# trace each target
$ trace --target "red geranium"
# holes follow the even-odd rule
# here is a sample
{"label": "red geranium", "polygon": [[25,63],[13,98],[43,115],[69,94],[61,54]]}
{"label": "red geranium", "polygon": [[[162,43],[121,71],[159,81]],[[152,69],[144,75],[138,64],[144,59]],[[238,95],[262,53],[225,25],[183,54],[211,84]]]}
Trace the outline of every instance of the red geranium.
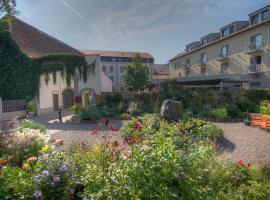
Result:
{"label": "red geranium", "polygon": [[248,168],[252,165],[250,163],[249,161],[246,165]]}
{"label": "red geranium", "polygon": [[111,126],[110,129],[112,131],[117,132],[119,130],[115,127]]}
{"label": "red geranium", "polygon": [[239,163],[242,167],[243,164],[243,160],[240,160]]}
{"label": "red geranium", "polygon": [[134,128],[138,130],[142,130],[143,126],[142,126],[141,122],[138,122],[136,123]]}

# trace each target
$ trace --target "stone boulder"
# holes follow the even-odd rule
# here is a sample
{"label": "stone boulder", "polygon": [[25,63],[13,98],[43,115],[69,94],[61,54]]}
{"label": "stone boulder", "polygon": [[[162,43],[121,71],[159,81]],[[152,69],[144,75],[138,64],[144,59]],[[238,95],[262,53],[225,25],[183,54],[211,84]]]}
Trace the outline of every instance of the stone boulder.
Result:
{"label": "stone boulder", "polygon": [[160,112],[161,117],[167,120],[177,120],[182,116],[183,112],[183,107],[182,102],[177,101],[168,99],[164,101],[161,107]]}

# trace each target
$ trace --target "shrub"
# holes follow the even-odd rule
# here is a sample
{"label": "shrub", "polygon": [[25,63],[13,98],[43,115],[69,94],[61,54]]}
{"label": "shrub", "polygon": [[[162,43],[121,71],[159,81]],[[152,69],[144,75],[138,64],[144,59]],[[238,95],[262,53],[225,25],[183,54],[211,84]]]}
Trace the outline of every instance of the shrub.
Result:
{"label": "shrub", "polygon": [[89,120],[94,121],[98,120],[102,118],[102,115],[100,109],[96,106],[91,106],[87,108],[82,110],[81,115],[81,119],[84,120]]}
{"label": "shrub", "polygon": [[209,117],[212,117],[218,119],[224,119],[228,117],[228,112],[226,107],[219,107],[221,108],[216,108],[210,109],[209,113]]}
{"label": "shrub", "polygon": [[81,109],[79,104],[74,104],[71,108],[72,111],[75,115],[80,114]]}
{"label": "shrub", "polygon": [[49,139],[49,137],[45,135],[38,130],[24,128],[22,131],[6,135],[2,144],[4,148],[0,150],[1,151],[0,155],[5,155],[9,158],[10,162],[9,163],[13,165],[20,166],[23,162],[25,160],[29,158],[30,157],[36,157],[40,155],[40,151],[45,144],[46,144]]}
{"label": "shrub", "polygon": [[37,110],[35,105],[31,102],[29,102],[26,107],[27,114],[28,113],[36,113]]}
{"label": "shrub", "polygon": [[270,115],[270,108],[268,106],[270,103],[270,101],[268,100],[264,100],[260,102],[260,112],[261,114]]}
{"label": "shrub", "polygon": [[30,129],[39,130],[40,132],[45,134],[47,130],[47,129],[44,125],[34,122],[31,120],[23,120],[20,125],[20,130],[22,131],[24,129]]}

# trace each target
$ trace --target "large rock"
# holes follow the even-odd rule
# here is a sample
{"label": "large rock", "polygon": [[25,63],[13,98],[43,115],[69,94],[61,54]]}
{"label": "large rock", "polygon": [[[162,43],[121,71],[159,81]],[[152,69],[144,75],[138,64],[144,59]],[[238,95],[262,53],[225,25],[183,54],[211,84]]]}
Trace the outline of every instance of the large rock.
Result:
{"label": "large rock", "polygon": [[183,113],[183,109],[182,102],[177,101],[173,100],[165,100],[162,105],[160,110],[160,114],[162,118],[164,118],[168,120],[177,120],[181,117]]}

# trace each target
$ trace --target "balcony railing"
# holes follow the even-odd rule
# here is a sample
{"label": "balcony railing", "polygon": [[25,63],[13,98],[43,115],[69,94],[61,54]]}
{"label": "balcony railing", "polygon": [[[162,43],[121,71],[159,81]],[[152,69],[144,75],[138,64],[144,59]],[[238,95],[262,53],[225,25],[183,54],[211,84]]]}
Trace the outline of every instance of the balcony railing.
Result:
{"label": "balcony railing", "polygon": [[207,60],[203,59],[199,59],[198,61],[198,65],[202,66],[207,64]]}
{"label": "balcony railing", "polygon": [[249,67],[249,72],[261,72],[262,70],[262,65],[260,64],[250,64]]}
{"label": "balcony railing", "polygon": [[218,61],[223,62],[227,62],[229,59],[229,52],[225,52],[227,53],[220,53],[217,59]]}
{"label": "balcony railing", "polygon": [[251,55],[251,56],[255,56],[261,53],[263,44],[250,44],[249,46],[245,47],[245,53]]}

